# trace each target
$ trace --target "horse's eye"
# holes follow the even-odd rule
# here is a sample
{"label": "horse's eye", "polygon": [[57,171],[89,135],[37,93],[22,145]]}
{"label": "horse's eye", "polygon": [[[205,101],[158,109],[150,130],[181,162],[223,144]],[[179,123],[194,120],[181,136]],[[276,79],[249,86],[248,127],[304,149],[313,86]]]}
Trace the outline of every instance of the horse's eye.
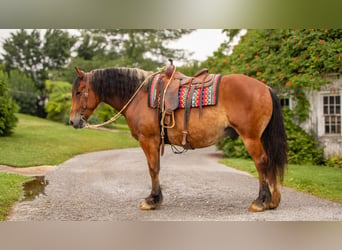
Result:
{"label": "horse's eye", "polygon": [[81,95],[81,91],[77,91],[76,94],[77,97],[80,97]]}

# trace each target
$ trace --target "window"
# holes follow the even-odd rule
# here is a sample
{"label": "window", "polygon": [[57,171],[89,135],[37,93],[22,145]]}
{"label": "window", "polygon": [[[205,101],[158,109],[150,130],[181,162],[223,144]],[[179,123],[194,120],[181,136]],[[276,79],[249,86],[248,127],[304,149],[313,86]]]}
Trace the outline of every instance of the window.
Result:
{"label": "window", "polygon": [[284,108],[285,107],[289,107],[290,106],[290,102],[289,98],[283,97],[285,98],[280,98],[280,103],[282,108],[283,107]]}
{"label": "window", "polygon": [[341,132],[341,97],[338,95],[332,95],[328,96],[323,96],[323,112],[324,116],[325,132],[327,134],[340,134]]}

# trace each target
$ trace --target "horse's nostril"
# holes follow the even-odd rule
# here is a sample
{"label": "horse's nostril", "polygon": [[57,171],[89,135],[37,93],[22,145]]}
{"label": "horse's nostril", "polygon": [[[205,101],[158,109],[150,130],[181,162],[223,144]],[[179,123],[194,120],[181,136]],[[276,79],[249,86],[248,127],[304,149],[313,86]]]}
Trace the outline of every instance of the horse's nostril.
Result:
{"label": "horse's nostril", "polygon": [[69,125],[73,125],[73,121],[71,120],[69,120]]}

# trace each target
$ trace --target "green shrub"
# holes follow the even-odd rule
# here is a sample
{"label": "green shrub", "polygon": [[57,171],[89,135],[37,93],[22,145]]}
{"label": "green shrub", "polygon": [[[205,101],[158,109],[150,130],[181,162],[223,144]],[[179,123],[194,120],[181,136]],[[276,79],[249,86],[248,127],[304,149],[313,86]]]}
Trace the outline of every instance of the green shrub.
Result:
{"label": "green shrub", "polygon": [[[48,101],[46,105],[45,104],[45,109],[48,114],[47,118],[49,119],[67,124],[69,123],[69,117],[72,104],[72,88],[70,83],[61,81],[54,81],[46,80],[46,88],[48,95]],[[91,117],[89,118],[88,122],[92,124],[96,124],[101,123],[110,119],[116,112],[112,107],[106,104],[101,103],[95,110]]]}
{"label": "green shrub", "polygon": [[324,153],[323,149],[313,135],[306,132],[299,126],[293,122],[293,115],[292,111],[287,108],[283,110],[285,124],[286,128],[287,138],[289,150],[288,155],[288,159],[289,163],[295,164],[299,164],[310,163],[316,165],[321,165],[325,163]]}
{"label": "green shrub", "polygon": [[18,121],[14,114],[18,109],[18,107],[15,103],[11,98],[8,92],[8,88],[6,82],[2,79],[0,77],[0,136],[7,136],[11,134]]}
{"label": "green shrub", "polygon": [[234,140],[228,137],[226,138],[225,138],[218,143],[217,146],[218,149],[223,151],[223,153],[224,157],[231,158],[239,158],[246,159],[250,158],[250,157],[245,147],[241,138],[240,137]]}
{"label": "green shrub", "polygon": [[339,156],[333,156],[329,157],[326,161],[326,164],[325,165],[329,167],[342,168],[342,155],[337,155]]}
{"label": "green shrub", "polygon": [[[116,110],[109,105],[104,103],[100,103],[92,115],[88,120],[89,123],[92,124],[97,124],[102,123],[106,121],[111,119],[117,112]],[[114,123],[116,123],[119,121],[114,121],[116,122],[107,125],[104,127],[112,127]],[[122,121],[122,119],[119,120]]]}
{"label": "green shrub", "polygon": [[68,125],[70,111],[72,103],[71,100],[71,90],[72,88],[70,83],[61,81],[53,81],[47,80],[45,84],[46,84],[46,89],[48,96],[48,101],[45,106],[45,110],[48,114],[46,118],[55,121],[62,122]]}
{"label": "green shrub", "polygon": [[36,115],[37,113],[37,101],[38,101],[37,97],[39,96],[39,92],[35,86],[35,83],[26,75],[16,70],[10,71],[10,77],[7,78],[8,85],[10,90],[10,95],[19,106],[19,112],[27,114]]}

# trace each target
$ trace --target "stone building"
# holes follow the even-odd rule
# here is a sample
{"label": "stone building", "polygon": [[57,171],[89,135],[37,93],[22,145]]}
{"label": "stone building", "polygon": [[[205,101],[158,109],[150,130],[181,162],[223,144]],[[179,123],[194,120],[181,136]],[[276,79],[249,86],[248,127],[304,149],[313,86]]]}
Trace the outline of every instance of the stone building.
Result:
{"label": "stone building", "polygon": [[[311,105],[309,119],[301,126],[308,132],[313,132],[324,147],[324,152],[325,156],[342,155],[341,113],[342,77],[340,74],[329,74],[328,76],[332,83],[321,87],[320,91],[312,91],[307,93],[307,97]],[[289,100],[289,105],[291,108],[291,104]]]}

